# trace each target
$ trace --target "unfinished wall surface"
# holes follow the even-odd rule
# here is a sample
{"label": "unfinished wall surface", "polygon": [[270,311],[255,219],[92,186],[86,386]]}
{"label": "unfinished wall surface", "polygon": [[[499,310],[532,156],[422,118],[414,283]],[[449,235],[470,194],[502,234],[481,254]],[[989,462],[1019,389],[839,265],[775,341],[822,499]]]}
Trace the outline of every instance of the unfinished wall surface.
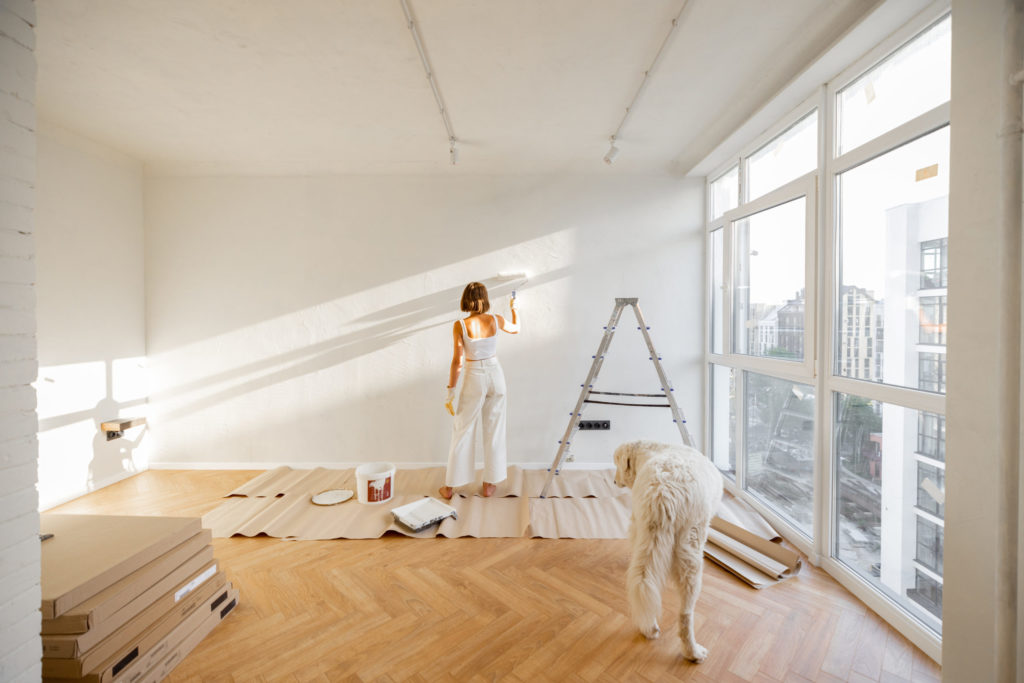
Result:
{"label": "unfinished wall surface", "polygon": [[31,0],[0,0],[0,681],[37,681],[41,679],[39,529],[36,459],[36,395],[31,385],[37,370],[35,332],[35,274],[33,226],[36,139],[35,92],[36,76],[34,23],[36,10]]}
{"label": "unfinished wall surface", "polygon": [[44,121],[39,126],[36,219],[37,309],[40,372],[38,382],[40,503],[43,510],[124,478],[145,467],[146,428],[133,428],[121,439],[108,442],[98,426],[105,421],[146,414],[142,164]]}
{"label": "unfinished wall surface", "polygon": [[[496,312],[507,314],[507,298],[516,282],[497,278],[504,271],[530,271],[531,280],[519,289],[524,333],[500,338],[499,353],[509,385],[509,459],[516,464],[551,463],[617,296],[638,296],[655,342],[698,441],[701,416],[703,305],[703,183],[664,176],[452,176],[350,176],[309,178],[157,177],[146,179],[146,261],[147,335],[152,387],[153,466],[221,466],[337,464],[384,460],[400,463],[444,463],[452,424],[443,404],[451,353],[451,331],[463,285],[475,279],[489,284]],[[668,410],[592,406],[583,417],[612,420],[610,432],[580,432],[573,447],[578,461],[609,463],[613,446],[630,438],[681,440]],[[629,311],[607,357],[598,389],[631,392],[659,391],[661,385]]]}

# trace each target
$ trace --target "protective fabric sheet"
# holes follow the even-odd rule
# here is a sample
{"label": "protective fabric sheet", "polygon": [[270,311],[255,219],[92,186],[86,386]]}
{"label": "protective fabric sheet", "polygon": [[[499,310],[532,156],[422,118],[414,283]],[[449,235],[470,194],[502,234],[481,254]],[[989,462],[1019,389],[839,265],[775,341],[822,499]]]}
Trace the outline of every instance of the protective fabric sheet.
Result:
{"label": "protective fabric sheet", "polygon": [[[333,506],[317,506],[310,501],[313,494],[329,489],[356,489],[354,469],[334,470],[329,469],[295,470],[285,467],[268,470],[228,494],[224,503],[206,515],[203,521],[216,537],[268,535],[289,540],[372,539],[391,532],[421,539],[439,536],[489,538],[510,537],[616,539],[628,537],[631,509],[631,492],[613,485],[614,470],[564,470],[553,479],[547,498],[539,498],[548,472],[511,466],[492,498],[481,497],[481,472],[474,483],[457,489],[449,504],[457,510],[457,517],[415,533],[395,520],[390,509],[436,495],[444,480],[444,467],[397,470],[392,499],[382,504],[359,504],[355,499]],[[801,555],[781,544],[781,536],[752,507],[727,493],[709,534],[705,555],[754,588],[763,588],[795,575],[801,567]]]}

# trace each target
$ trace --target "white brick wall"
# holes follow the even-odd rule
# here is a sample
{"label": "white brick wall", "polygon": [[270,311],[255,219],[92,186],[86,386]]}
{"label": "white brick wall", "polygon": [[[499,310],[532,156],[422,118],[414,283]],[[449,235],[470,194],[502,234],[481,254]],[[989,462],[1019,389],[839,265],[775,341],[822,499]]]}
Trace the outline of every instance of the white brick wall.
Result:
{"label": "white brick wall", "polygon": [[33,0],[0,0],[0,682],[38,681],[41,677],[40,615],[37,468],[37,424],[35,391],[30,385],[35,379],[38,368],[35,332],[35,274],[33,224],[36,145],[35,94],[35,8]]}

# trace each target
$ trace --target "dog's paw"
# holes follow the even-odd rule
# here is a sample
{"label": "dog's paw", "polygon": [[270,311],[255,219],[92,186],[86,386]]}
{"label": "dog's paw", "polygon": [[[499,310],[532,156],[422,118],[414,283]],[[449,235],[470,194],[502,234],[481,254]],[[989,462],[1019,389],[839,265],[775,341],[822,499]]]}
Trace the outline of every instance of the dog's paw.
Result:
{"label": "dog's paw", "polygon": [[658,624],[654,623],[653,625],[639,629],[641,634],[647,639],[650,640],[657,639],[660,635],[660,629]]}
{"label": "dog's paw", "polygon": [[684,643],[683,650],[684,650],[683,654],[686,659],[699,664],[706,660],[709,651],[704,647],[698,644],[695,644],[691,647],[687,647]]}

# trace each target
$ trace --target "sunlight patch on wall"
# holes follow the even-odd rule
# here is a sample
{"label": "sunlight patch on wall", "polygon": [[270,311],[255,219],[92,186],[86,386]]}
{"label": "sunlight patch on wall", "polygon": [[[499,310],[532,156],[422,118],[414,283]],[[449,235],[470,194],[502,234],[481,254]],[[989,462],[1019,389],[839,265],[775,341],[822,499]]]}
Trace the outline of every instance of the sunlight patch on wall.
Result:
{"label": "sunlight patch on wall", "polygon": [[146,417],[148,385],[146,359],[137,357],[41,367],[35,386],[37,393],[39,421],[39,481],[40,509],[46,509],[119,480],[146,468],[148,457],[144,437],[149,430],[145,426],[129,429],[121,438],[109,441],[100,426],[105,421],[129,417]]}
{"label": "sunlight patch on wall", "polygon": [[[530,335],[524,335],[522,348],[542,347],[557,335],[558,325],[548,324],[553,312],[564,308],[567,292],[557,286],[575,249],[575,229],[571,228],[437,269],[401,279],[152,357],[154,414],[165,419],[181,418],[219,406],[231,406],[235,428],[240,420],[258,425],[269,420],[285,421],[318,405],[384,394],[409,385],[428,381],[433,385],[445,382],[451,357],[451,325],[460,315],[458,306],[463,286],[473,280],[485,281],[491,293],[493,312],[509,317],[508,300],[513,288],[518,292],[520,311],[529,321]],[[527,283],[497,275],[509,271],[528,271],[532,279]],[[523,349],[510,341],[506,348],[516,354]]]}

